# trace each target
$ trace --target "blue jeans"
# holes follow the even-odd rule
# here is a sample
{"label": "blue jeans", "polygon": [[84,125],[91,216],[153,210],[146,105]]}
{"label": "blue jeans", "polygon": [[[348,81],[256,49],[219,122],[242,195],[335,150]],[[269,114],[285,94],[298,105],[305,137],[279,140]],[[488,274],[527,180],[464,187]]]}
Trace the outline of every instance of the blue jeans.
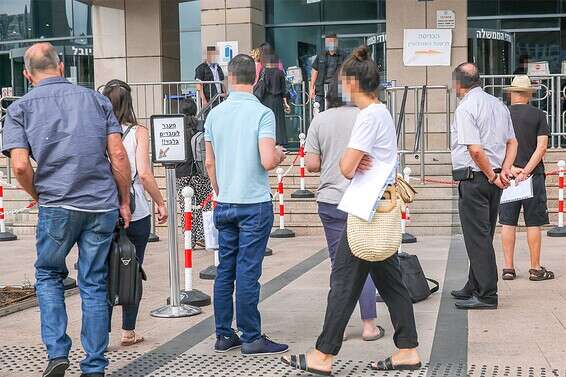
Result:
{"label": "blue jeans", "polygon": [[[328,247],[329,255],[333,267],[334,264],[337,248],[346,226],[347,218],[347,214],[337,209],[337,205],[322,202],[318,202],[318,212],[324,229]],[[374,319],[377,317],[376,300],[376,288],[370,275],[368,275],[359,298],[360,311],[362,320]]]}
{"label": "blue jeans", "polygon": [[86,356],[81,363],[82,373],[103,373],[109,361],[104,356],[108,343],[108,317],[107,282],[108,274],[107,259],[114,229],[118,218],[118,210],[101,213],[94,213],[75,211],[59,208],[40,207],[36,236],[37,258],[35,265],[36,288],[40,311],[42,340],[46,346],[49,360],[68,356],[71,346],[71,338],[66,334],[67,324],[67,315],[65,306],[63,281],[68,275],[66,257],[74,245],[78,244],[79,251],[78,266],[78,282],[82,304],[82,321],[81,340]]}
{"label": "blue jeans", "polygon": [[229,336],[233,333],[231,328],[234,312],[233,301],[234,281],[236,284],[236,320],[238,329],[243,333],[241,339],[243,343],[250,343],[261,337],[261,320],[258,308],[260,289],[259,279],[262,272],[262,264],[268,240],[273,224],[273,206],[271,202],[241,205],[219,203],[214,211],[214,223],[219,232],[219,256],[220,260],[214,285],[214,307],[216,331],[217,336]]}

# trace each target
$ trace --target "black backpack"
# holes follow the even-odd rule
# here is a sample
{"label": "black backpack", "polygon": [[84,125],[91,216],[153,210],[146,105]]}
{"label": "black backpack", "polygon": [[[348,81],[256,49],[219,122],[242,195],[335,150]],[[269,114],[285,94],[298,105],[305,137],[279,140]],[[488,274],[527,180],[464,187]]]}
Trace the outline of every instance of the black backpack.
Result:
{"label": "black backpack", "polygon": [[114,306],[139,304],[142,294],[142,280],[147,280],[146,275],[137,257],[135,247],[129,239],[123,226],[121,219],[119,225],[117,225],[114,233],[109,255],[108,260],[109,267],[108,290],[108,297],[110,305]]}
{"label": "black backpack", "polygon": [[[414,303],[425,300],[428,297],[439,290],[439,285],[438,281],[426,277],[421,266],[417,256],[409,254],[401,251],[398,255],[402,274],[402,279],[409,292],[412,302]],[[433,288],[430,289],[429,282],[433,283]]]}

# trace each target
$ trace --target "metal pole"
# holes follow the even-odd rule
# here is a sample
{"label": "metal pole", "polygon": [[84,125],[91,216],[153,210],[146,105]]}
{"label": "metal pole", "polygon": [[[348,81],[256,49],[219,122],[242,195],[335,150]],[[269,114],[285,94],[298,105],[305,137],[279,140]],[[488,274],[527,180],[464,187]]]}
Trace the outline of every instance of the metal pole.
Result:
{"label": "metal pole", "polygon": [[180,304],[179,271],[177,236],[177,219],[175,193],[175,188],[176,180],[174,168],[166,167],[167,205],[169,222],[168,225],[169,276],[170,282],[170,305],[166,305],[157,309],[153,310],[150,314],[155,317],[168,318],[173,318],[190,316],[202,313],[201,309],[190,305]]}
{"label": "metal pole", "polygon": [[302,127],[303,127],[301,131],[302,132],[306,134],[307,130],[306,123],[306,107],[307,107],[305,95],[306,86],[305,81],[302,81],[301,87],[302,93],[301,95],[302,111],[303,118],[301,124],[302,122]]}

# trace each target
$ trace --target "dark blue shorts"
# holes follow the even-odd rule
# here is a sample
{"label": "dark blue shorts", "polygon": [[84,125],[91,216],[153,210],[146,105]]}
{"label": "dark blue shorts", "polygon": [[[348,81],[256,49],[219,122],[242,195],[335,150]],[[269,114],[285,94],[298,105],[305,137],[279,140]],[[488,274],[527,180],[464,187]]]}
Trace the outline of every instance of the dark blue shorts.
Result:
{"label": "dark blue shorts", "polygon": [[532,176],[533,184],[533,197],[529,199],[513,202],[501,204],[500,207],[499,220],[500,224],[505,225],[517,226],[520,213],[522,207],[525,224],[528,227],[532,227],[545,225],[549,223],[545,178],[545,174],[536,174]]}

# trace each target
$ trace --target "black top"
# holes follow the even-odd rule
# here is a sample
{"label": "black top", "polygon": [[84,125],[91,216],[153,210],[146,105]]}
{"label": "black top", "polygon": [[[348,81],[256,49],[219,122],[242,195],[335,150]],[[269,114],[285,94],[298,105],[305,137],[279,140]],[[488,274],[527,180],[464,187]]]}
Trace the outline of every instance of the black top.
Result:
{"label": "black top", "polygon": [[339,48],[334,55],[327,52],[317,55],[312,65],[312,69],[316,70],[318,73],[317,79],[315,85],[315,91],[317,95],[324,95],[324,84],[332,84],[336,79],[340,68],[346,57],[344,53]]}
{"label": "black top", "polygon": [[[529,104],[517,104],[509,107],[510,112],[513,123],[514,130],[518,144],[518,151],[514,165],[521,168],[525,167],[536,150],[538,136],[542,136],[549,135],[549,129],[545,113],[541,110]],[[544,174],[544,163],[541,161],[531,173],[534,174]]]}
{"label": "black top", "polygon": [[286,83],[286,76],[284,72],[277,68],[265,68],[263,74],[264,72],[264,77],[266,88],[267,93],[275,96],[288,97],[288,93]]}
{"label": "black top", "polygon": [[[207,62],[203,62],[196,68],[195,73],[195,79],[203,81],[214,81],[214,76],[212,70]],[[205,84],[203,90],[205,97],[208,102],[212,98],[217,94],[217,90],[216,85],[212,84]],[[215,63],[217,67],[220,82],[224,80],[224,75],[222,69],[219,65]]]}
{"label": "black top", "polygon": [[196,117],[192,116],[185,116],[184,129],[185,127],[185,142],[190,146],[186,149],[188,150],[187,161],[176,166],[176,178],[188,177],[192,177],[196,173],[194,170],[194,157],[192,151],[192,146],[191,144],[192,136],[196,133],[198,125],[198,121]]}

